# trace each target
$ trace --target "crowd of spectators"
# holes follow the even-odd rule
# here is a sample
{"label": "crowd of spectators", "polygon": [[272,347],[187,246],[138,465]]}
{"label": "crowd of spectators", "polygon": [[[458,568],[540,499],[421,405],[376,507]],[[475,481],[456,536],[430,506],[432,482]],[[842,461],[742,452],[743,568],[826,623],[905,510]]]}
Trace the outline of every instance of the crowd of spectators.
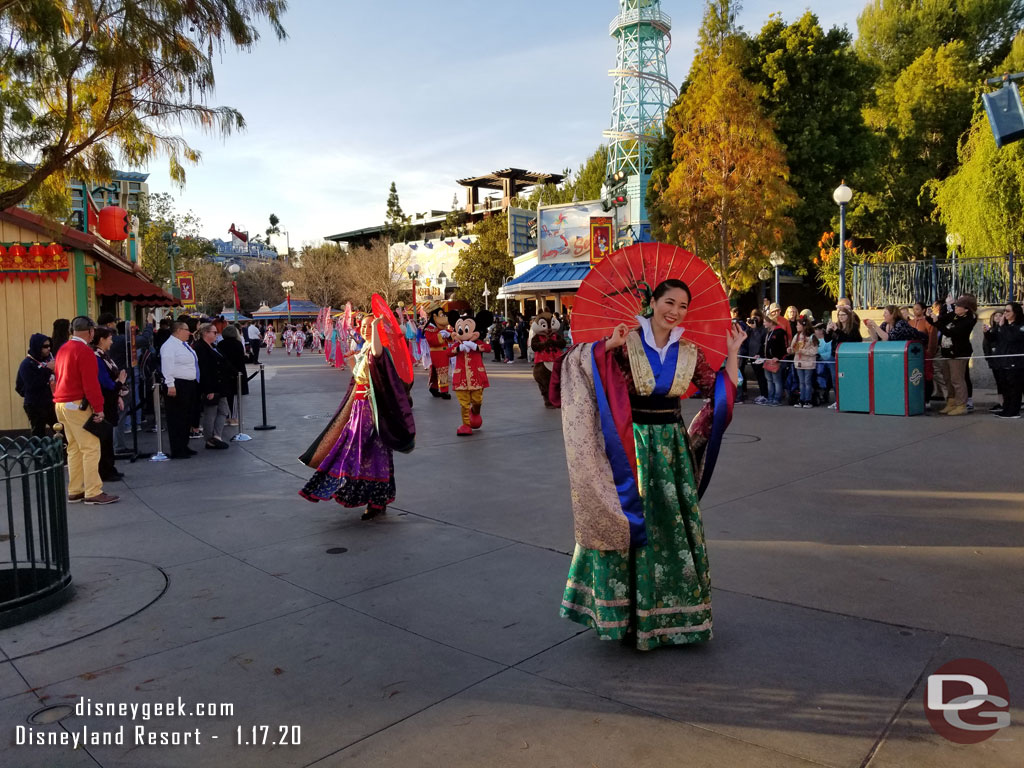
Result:
{"label": "crowd of spectators", "polygon": [[32,436],[62,435],[66,445],[69,470],[68,501],[96,505],[116,503],[120,497],[104,492],[104,485],[124,478],[114,462],[137,457],[126,441],[135,429],[155,430],[153,393],[165,398],[171,459],[186,459],[198,453],[187,444],[192,437],[204,439],[206,449],[223,450],[230,446],[224,435],[225,426],[239,423],[233,416],[239,385],[243,395],[249,394],[245,363],[257,361],[264,331],[255,324],[231,325],[221,318],[215,320],[185,316],[153,322],[153,318],[141,329],[131,328],[111,314],[102,314],[95,320],[85,316],[54,321],[51,335],[37,333],[30,335],[27,353],[17,372],[14,389],[22,397]]}
{"label": "crowd of spectators", "polygon": [[[745,324],[748,337],[741,352],[744,372],[758,385],[759,393],[751,402],[768,406],[791,405],[798,408],[837,407],[832,397],[837,375],[836,354],[842,344],[877,341],[919,341],[924,345],[926,402],[946,401],[939,413],[957,416],[973,411],[973,391],[969,365],[973,352],[971,337],[977,320],[977,302],[971,294],[964,294],[955,300],[951,295],[931,305],[919,301],[907,308],[891,305],[883,308],[883,322],[859,318],[849,299],[840,299],[831,318],[817,322],[811,311],[789,306],[783,313],[778,305],[767,301],[764,310],[755,310],[743,321],[734,309],[733,322]],[[1024,389],[1024,317],[1018,304],[1007,304],[985,327],[985,354],[995,376],[1002,403],[990,409],[1000,418],[1020,418],[1021,393]],[[741,402],[747,399],[748,383],[745,375],[738,398]]]}

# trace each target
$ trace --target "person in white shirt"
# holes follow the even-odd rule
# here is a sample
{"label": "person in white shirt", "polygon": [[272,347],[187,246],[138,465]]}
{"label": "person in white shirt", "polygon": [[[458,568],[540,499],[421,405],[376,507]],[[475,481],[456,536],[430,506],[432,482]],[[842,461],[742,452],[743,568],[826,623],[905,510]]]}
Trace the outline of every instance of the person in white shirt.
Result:
{"label": "person in white shirt", "polygon": [[255,365],[259,363],[259,352],[262,339],[262,336],[256,323],[252,322],[247,325],[246,332],[246,337],[248,341],[248,345],[252,361]]}
{"label": "person in white shirt", "polygon": [[172,459],[189,458],[197,452],[188,447],[189,429],[195,416],[198,391],[199,371],[198,358],[188,342],[190,335],[188,324],[179,321],[173,324],[171,336],[164,343],[160,350],[161,369],[166,387],[167,429]]}

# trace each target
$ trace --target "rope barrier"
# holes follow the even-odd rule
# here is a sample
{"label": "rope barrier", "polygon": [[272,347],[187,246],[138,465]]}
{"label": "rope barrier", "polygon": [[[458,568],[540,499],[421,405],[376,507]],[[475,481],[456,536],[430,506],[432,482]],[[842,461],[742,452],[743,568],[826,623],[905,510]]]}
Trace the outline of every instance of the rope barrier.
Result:
{"label": "rope barrier", "polygon": [[[1014,353],[1016,354],[996,355],[985,355],[977,356],[973,355],[966,357],[941,357],[925,358],[925,361],[934,361],[960,359],[972,360],[970,359],[986,360],[1008,358],[1024,357],[1024,353]],[[763,356],[738,355],[738,359],[757,360],[763,361],[770,358],[766,358]],[[778,358],[779,364],[790,364],[795,362],[793,359]],[[815,360],[814,363],[832,363],[836,361],[835,356],[826,360]]]}

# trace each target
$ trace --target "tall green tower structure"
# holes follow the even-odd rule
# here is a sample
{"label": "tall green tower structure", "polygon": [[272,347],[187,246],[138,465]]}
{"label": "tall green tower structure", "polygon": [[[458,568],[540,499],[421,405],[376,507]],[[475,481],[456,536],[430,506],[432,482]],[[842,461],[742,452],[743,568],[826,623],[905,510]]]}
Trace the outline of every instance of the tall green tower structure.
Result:
{"label": "tall green tower structure", "polygon": [[621,172],[628,202],[619,215],[619,238],[624,232],[636,240],[650,240],[645,198],[652,167],[653,146],[662,136],[662,126],[668,110],[678,93],[668,77],[666,55],[671,46],[671,18],[661,10],[660,0],[619,0],[620,12],[610,25],[610,35],[617,39],[617,66],[608,72],[614,81],[611,127],[603,133],[609,141],[607,175],[610,179]]}

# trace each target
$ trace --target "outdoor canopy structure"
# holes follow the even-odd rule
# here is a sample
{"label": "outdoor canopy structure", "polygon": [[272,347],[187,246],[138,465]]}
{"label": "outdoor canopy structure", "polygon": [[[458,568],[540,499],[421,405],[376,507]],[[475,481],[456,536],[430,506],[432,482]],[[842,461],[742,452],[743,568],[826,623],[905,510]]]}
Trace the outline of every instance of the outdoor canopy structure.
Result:
{"label": "outdoor canopy structure", "polygon": [[290,316],[293,320],[298,319],[315,318],[321,309],[311,301],[300,299],[292,299],[290,313],[287,300],[269,309],[260,309],[253,313],[253,319],[286,319]]}

